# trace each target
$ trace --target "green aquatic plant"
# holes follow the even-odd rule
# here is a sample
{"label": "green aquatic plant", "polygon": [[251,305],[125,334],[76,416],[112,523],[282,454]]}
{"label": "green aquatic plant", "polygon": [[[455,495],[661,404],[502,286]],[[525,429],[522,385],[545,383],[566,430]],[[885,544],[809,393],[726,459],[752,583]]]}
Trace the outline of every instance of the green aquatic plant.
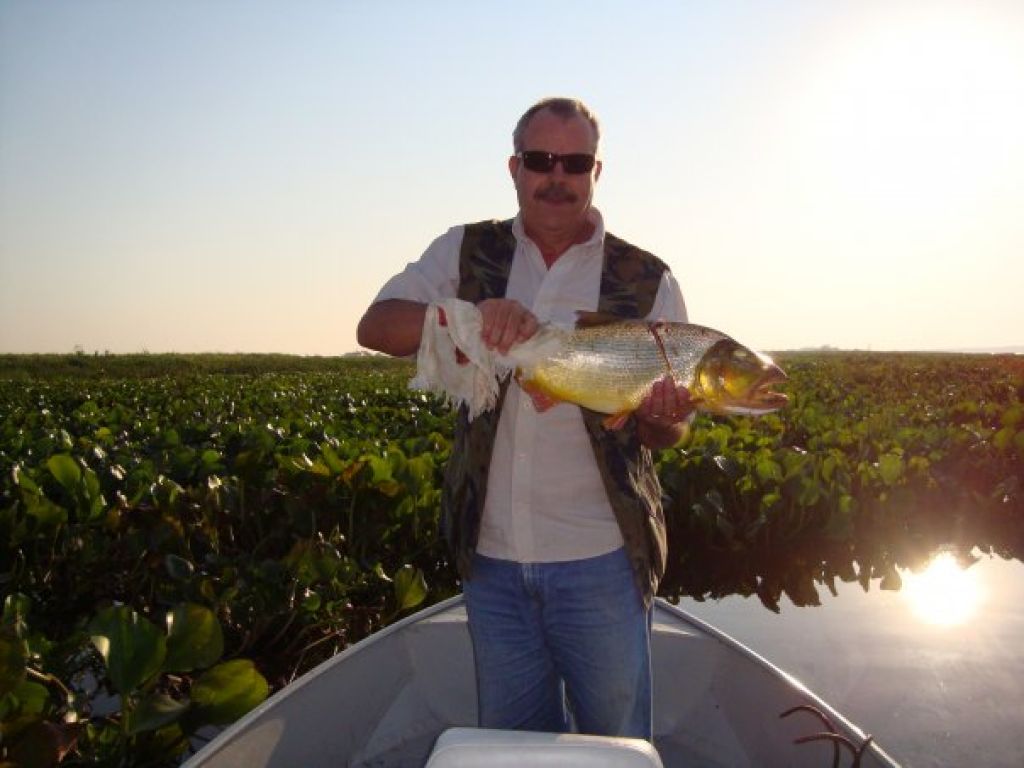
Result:
{"label": "green aquatic plant", "polygon": [[[337,652],[420,606],[446,598],[460,589],[445,548],[438,539],[440,491],[452,437],[452,413],[438,400],[407,389],[410,364],[377,358],[311,360],[272,356],[24,357],[0,357],[0,585],[6,604],[0,635],[0,761],[40,754],[38,765],[175,763],[193,747],[202,722],[223,722]],[[775,355],[789,375],[787,408],[760,418],[699,416],[687,443],[656,455],[670,539],[668,569],[660,593],[667,598],[754,595],[770,610],[818,604],[820,589],[835,590],[837,580],[898,589],[901,569],[919,567],[940,546],[967,560],[980,552],[1008,558],[1024,556],[1024,360],[1015,357],[833,353]],[[191,658],[184,645],[202,650]]]}

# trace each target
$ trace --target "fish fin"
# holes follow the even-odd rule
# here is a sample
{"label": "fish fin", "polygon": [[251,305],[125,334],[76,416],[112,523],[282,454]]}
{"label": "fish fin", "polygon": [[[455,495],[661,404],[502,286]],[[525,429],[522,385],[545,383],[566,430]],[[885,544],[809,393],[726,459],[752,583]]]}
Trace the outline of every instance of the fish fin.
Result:
{"label": "fish fin", "polygon": [[550,409],[563,401],[551,395],[531,381],[525,381],[519,380],[519,384],[524,392],[529,395],[536,411],[542,413]]}
{"label": "fish fin", "polygon": [[604,428],[610,431],[615,431],[624,427],[628,420],[631,414],[630,410],[606,416],[602,421]]}
{"label": "fish fin", "polygon": [[576,313],[576,328],[586,328],[600,326],[622,322],[623,318],[608,312],[578,310]]}

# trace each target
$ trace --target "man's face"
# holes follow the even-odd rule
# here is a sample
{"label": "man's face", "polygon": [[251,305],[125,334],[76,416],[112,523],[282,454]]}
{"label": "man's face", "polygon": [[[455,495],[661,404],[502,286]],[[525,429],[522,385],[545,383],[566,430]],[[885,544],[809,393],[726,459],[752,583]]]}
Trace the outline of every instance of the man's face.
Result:
{"label": "man's face", "polygon": [[[582,227],[587,219],[586,215],[591,203],[595,184],[601,172],[601,163],[597,162],[590,172],[578,174],[566,173],[562,163],[558,162],[549,173],[534,172],[525,168],[521,158],[514,156],[509,159],[509,169],[515,184],[524,223],[527,229],[542,230]],[[524,133],[522,147],[523,151],[542,151],[563,154],[583,153],[594,154],[597,148],[593,129],[585,118],[576,115],[566,119],[543,109],[532,117]]]}

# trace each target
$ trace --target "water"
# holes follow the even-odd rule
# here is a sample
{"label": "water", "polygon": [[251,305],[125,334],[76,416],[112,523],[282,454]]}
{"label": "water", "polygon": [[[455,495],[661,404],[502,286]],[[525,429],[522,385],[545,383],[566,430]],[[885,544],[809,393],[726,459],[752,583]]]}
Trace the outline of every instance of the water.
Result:
{"label": "water", "polygon": [[[858,584],[839,584],[837,599],[823,589],[821,607],[798,608],[784,601],[780,615],[772,614],[755,598],[729,597],[716,603],[682,600],[680,606],[719,628],[804,682],[812,690],[873,737],[893,757],[906,767],[979,766],[1024,768],[1024,563],[985,557],[952,584],[939,573],[930,592],[927,584],[894,592],[878,591],[876,582],[866,594]],[[935,624],[935,619],[959,619],[959,623]]]}

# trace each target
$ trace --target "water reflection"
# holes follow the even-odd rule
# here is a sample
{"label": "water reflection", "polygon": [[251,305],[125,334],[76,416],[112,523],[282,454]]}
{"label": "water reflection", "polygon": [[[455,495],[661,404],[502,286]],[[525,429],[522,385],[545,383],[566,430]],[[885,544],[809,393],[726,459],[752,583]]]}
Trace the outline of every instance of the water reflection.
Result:
{"label": "water reflection", "polygon": [[902,591],[914,615],[926,623],[947,627],[962,624],[976,614],[982,600],[983,593],[975,569],[962,568],[953,554],[946,552],[935,556],[925,569],[919,573],[907,572],[903,575]]}
{"label": "water reflection", "polygon": [[[876,581],[866,593],[857,582],[837,582],[837,598],[823,590],[821,607],[797,608],[784,599],[780,615],[766,610],[757,598],[730,597],[717,601],[683,600],[683,607],[723,630],[794,675],[868,732],[902,764],[916,768],[945,768],[949,766],[1024,766],[1024,609],[1024,563],[973,552],[980,559],[963,572],[947,555],[915,575],[902,570],[903,587],[899,591],[880,590]],[[918,612],[909,598],[915,581],[934,585],[920,591],[932,609]],[[927,624],[922,615],[936,616],[947,625]],[[959,625],[950,625],[953,616],[961,616]]]}

